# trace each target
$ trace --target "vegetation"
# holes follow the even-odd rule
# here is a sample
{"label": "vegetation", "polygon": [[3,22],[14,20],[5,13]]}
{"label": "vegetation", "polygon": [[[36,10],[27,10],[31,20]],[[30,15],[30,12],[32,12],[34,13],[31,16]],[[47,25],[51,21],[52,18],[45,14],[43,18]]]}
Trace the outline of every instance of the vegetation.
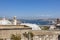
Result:
{"label": "vegetation", "polygon": [[2,39],[0,39],[0,40],[4,40]]}
{"label": "vegetation", "polygon": [[45,26],[40,28],[43,30],[49,30],[49,27]]}
{"label": "vegetation", "polygon": [[29,36],[30,36],[31,40],[33,40],[33,33],[31,32],[25,33],[27,32],[23,33],[23,34],[27,39],[28,37],[28,40],[29,40]]}
{"label": "vegetation", "polygon": [[21,35],[16,35],[12,34],[11,36],[11,40],[21,40]]}

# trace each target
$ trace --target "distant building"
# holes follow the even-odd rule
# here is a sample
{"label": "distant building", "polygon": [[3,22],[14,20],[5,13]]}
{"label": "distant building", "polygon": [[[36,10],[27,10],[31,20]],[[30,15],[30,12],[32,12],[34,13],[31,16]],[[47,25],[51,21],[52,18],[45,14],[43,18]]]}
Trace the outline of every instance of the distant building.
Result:
{"label": "distant building", "polygon": [[[21,40],[60,40],[60,31],[59,30],[42,30],[39,27],[37,28],[37,27],[35,27],[35,28],[33,26],[32,24],[29,24],[32,25],[32,27],[29,27],[28,25],[21,25],[20,23],[18,26],[16,17],[13,18],[13,22],[12,22],[5,18],[4,18],[0,20],[0,40],[11,40],[11,36],[13,33],[14,35],[20,34],[21,35]],[[27,35],[29,37],[27,38],[24,36],[24,33],[26,33],[30,35]],[[34,35],[31,37],[31,35],[29,34],[30,31]],[[31,29],[34,28],[34,30]],[[39,28],[40,30],[37,30]],[[37,29],[35,30],[35,29]],[[36,25],[35,25],[36,26]]]}

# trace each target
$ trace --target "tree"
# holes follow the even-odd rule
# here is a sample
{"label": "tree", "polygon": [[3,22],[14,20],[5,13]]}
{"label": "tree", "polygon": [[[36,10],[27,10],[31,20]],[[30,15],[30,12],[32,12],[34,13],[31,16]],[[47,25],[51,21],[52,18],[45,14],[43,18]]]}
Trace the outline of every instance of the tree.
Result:
{"label": "tree", "polygon": [[49,27],[45,26],[40,28],[43,30],[49,30]]}
{"label": "tree", "polygon": [[26,32],[22,34],[27,38],[29,39],[27,40],[33,40],[33,33],[31,32]]}
{"label": "tree", "polygon": [[11,40],[21,40],[21,35],[16,35],[12,34],[11,36]]}
{"label": "tree", "polygon": [[0,39],[0,40],[4,40],[2,39]]}

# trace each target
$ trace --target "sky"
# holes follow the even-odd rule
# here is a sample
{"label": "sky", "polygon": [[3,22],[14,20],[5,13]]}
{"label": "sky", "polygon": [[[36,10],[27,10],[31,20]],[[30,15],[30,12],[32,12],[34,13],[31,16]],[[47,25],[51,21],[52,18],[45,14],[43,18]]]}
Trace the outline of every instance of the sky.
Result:
{"label": "sky", "polygon": [[54,18],[57,17],[58,18],[59,17],[60,19],[60,0],[0,0],[0,17],[6,16],[7,17],[11,17],[15,16],[23,18],[21,17],[29,17],[27,18],[32,17],[50,17]]}

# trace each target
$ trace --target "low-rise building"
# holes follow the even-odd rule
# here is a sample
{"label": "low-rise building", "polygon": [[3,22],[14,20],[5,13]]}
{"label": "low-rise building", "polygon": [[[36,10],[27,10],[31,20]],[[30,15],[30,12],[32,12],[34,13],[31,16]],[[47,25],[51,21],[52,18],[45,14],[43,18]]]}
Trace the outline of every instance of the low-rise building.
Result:
{"label": "low-rise building", "polygon": [[[32,30],[32,29],[33,28],[26,25],[21,25],[19,24],[18,26],[16,18],[15,19],[14,17],[15,21],[13,21],[13,23],[8,20],[7,21],[4,17],[0,22],[0,40],[11,40],[11,37],[12,33],[14,35],[20,35],[21,39],[22,40],[60,40],[60,31],[58,30],[34,30],[36,29]],[[33,26],[33,25],[32,24],[32,26]],[[31,33],[32,33],[32,34],[31,35]]]}

